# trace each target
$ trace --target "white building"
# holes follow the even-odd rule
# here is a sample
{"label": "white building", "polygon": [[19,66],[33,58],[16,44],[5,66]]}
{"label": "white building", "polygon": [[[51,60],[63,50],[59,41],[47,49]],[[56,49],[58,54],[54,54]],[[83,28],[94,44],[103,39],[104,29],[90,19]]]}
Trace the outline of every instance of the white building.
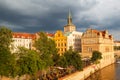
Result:
{"label": "white building", "polygon": [[67,25],[64,26],[64,35],[67,36],[67,49],[68,51],[71,46],[73,50],[76,51],[81,52],[81,40],[82,32],[80,32],[76,31],[76,27],[72,22],[72,16],[70,12],[69,12],[67,20]]}
{"label": "white building", "polygon": [[81,40],[82,32],[74,31],[72,32],[67,32],[66,31],[65,36],[67,36],[67,51],[71,46],[74,51],[82,52],[81,51]]}
{"label": "white building", "polygon": [[24,47],[28,49],[32,49],[33,40],[36,38],[35,34],[25,33],[13,33],[13,41],[11,45],[11,50],[12,52],[16,52],[18,49],[18,47]]}

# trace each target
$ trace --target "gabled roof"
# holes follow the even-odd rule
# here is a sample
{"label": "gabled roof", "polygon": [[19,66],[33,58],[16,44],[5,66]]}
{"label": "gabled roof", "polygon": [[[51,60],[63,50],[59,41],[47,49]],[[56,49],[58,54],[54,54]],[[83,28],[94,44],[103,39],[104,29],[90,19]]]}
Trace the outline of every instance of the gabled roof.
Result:
{"label": "gabled roof", "polygon": [[87,29],[90,30],[94,33],[95,33],[99,36],[101,33],[102,35],[102,37],[105,38],[106,33],[110,39],[112,39],[112,35],[107,34],[107,30],[99,31],[100,30],[91,29]]}

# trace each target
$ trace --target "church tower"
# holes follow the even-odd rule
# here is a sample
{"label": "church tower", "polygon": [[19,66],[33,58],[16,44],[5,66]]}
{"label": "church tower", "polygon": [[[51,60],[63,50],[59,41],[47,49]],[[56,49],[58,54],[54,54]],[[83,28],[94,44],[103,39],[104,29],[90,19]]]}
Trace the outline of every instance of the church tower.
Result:
{"label": "church tower", "polygon": [[69,32],[76,31],[76,27],[72,22],[72,17],[70,11],[69,12],[67,20],[67,25],[64,26],[64,32]]}

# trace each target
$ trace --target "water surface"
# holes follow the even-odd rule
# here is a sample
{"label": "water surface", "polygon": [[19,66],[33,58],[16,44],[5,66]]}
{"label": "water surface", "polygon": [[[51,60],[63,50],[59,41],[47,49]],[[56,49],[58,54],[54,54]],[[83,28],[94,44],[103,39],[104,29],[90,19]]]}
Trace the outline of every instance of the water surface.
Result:
{"label": "water surface", "polygon": [[85,80],[120,80],[120,62],[119,64],[115,63],[117,64],[113,64],[104,68],[103,69],[98,71],[92,75],[88,78]]}

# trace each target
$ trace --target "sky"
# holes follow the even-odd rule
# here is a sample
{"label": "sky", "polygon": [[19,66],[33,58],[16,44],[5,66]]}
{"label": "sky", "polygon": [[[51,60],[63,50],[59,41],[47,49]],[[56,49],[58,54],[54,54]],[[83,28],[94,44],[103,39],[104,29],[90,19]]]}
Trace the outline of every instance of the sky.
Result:
{"label": "sky", "polygon": [[120,40],[120,0],[0,0],[0,26],[5,26],[11,29],[12,31],[17,32],[26,32],[33,33],[41,31],[51,32],[55,32],[57,30],[63,30],[63,28],[67,23],[67,19],[69,10],[71,11],[73,23],[77,27],[77,31],[84,32],[85,32],[86,29],[90,27],[90,28],[100,30],[108,30],[109,34],[112,34],[114,38],[114,40]]}

